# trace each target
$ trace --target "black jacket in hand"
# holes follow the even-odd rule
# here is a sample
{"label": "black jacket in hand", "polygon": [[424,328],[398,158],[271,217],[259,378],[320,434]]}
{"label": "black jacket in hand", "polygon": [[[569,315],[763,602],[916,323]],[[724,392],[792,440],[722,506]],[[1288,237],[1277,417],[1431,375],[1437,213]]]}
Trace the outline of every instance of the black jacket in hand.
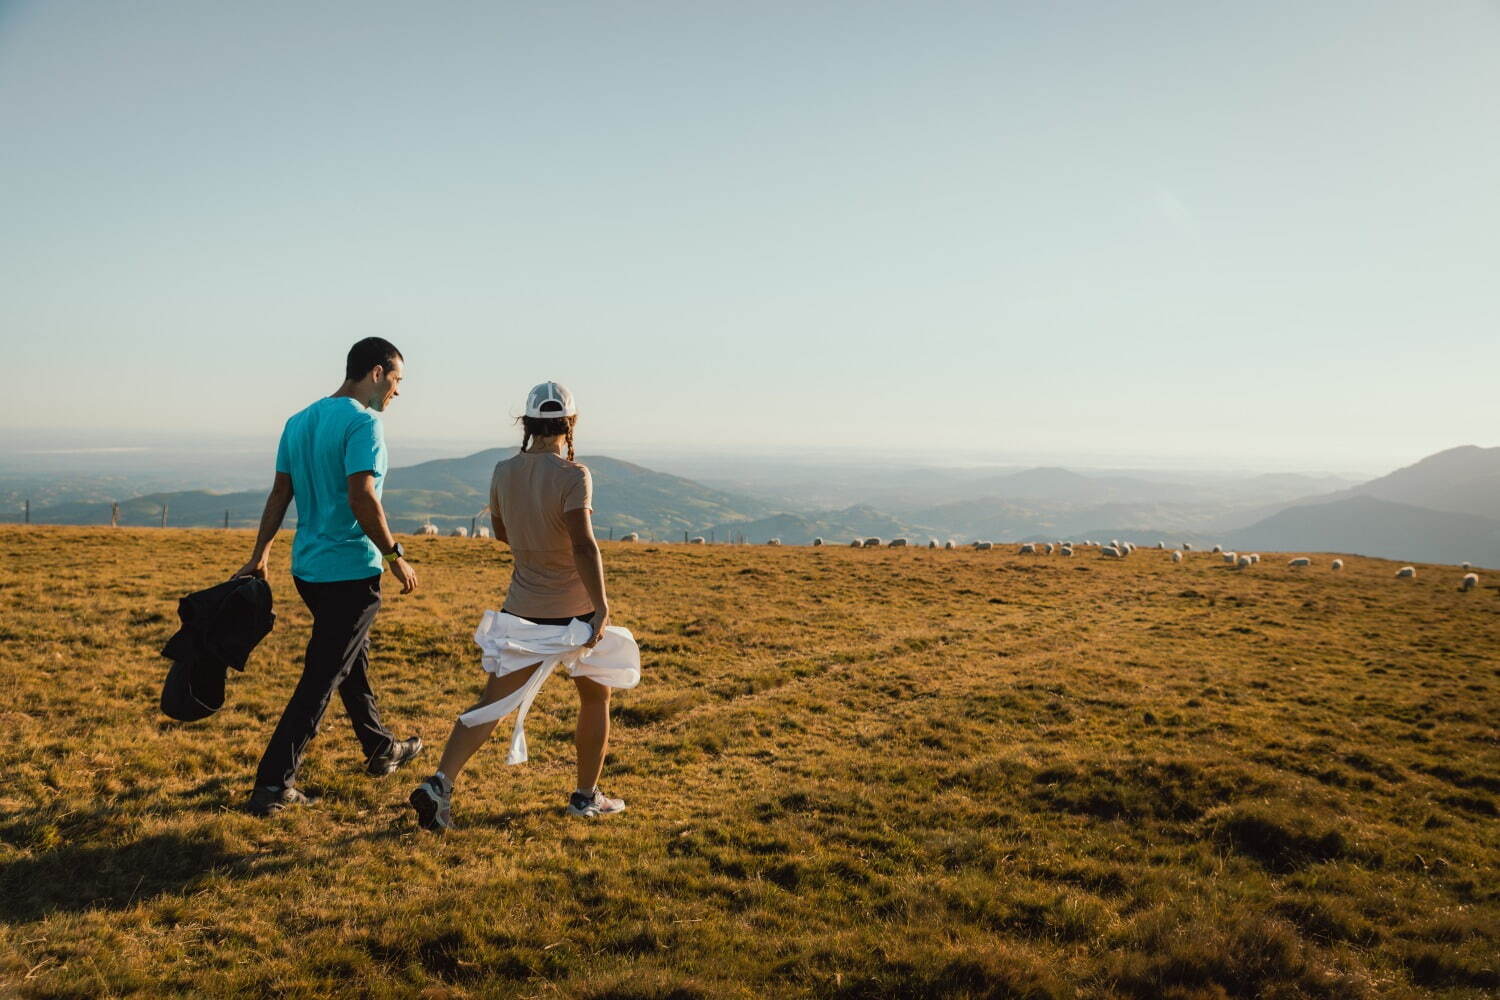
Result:
{"label": "black jacket in hand", "polygon": [[272,630],[274,619],[270,586],[263,580],[249,576],[235,578],[180,598],[178,611],[182,626],[166,644],[160,654],[174,661],[163,687],[160,706],[165,714],[180,721],[195,721],[215,713],[224,703],[227,668],[243,671],[252,649]]}

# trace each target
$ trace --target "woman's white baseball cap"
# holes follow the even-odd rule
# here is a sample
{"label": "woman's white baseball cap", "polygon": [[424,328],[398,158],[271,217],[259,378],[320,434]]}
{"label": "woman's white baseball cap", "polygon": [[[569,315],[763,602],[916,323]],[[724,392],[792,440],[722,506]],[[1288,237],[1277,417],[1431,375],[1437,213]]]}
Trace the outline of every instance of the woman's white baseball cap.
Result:
{"label": "woman's white baseball cap", "polygon": [[537,385],[530,390],[526,403],[525,416],[533,418],[557,418],[577,415],[573,395],[564,387],[554,381],[548,381]]}

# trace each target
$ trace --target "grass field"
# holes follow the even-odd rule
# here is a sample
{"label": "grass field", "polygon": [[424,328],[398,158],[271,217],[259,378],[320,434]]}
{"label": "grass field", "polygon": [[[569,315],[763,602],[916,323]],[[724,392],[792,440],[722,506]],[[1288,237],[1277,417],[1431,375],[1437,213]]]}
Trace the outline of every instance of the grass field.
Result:
{"label": "grass field", "polygon": [[615,621],[635,631],[644,652],[643,684],[616,697],[614,746],[603,787],[630,802],[625,815],[589,824],[563,815],[573,769],[571,684],[552,680],[529,719],[532,762],[507,769],[499,739],[478,756],[456,791],[457,832],[438,839],[417,830],[403,799],[482,680],[471,636],[482,608],[499,606],[510,563],[502,545],[474,539],[407,539],[424,582],[420,594],[389,597],[375,630],[374,680],[387,722],[430,743],[416,770],[368,779],[337,698],[305,764],[302,786],[323,796],[315,806],[261,822],[238,811],[258,757],[298,672],[309,621],[289,582],[287,537],[272,557],[279,621],[215,718],[187,726],[164,720],[156,706],[178,596],[226,577],[249,553],[247,532],[3,527],[0,597],[0,996],[743,997],[1485,997],[1500,991],[1500,698],[1500,589],[1459,593],[1457,569],[1420,565],[1416,581],[1394,580],[1395,564],[1353,557],[1344,573],[1289,570],[1278,555],[1241,574],[1202,554],[1174,567],[1162,552],[1141,552],[1122,563],[981,552],[606,545]]}

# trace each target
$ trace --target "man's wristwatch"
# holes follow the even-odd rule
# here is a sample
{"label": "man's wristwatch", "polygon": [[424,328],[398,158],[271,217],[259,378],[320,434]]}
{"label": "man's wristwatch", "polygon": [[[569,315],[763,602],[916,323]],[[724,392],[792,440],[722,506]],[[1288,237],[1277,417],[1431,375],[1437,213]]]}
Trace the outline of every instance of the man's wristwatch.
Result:
{"label": "man's wristwatch", "polygon": [[397,540],[392,551],[383,555],[383,559],[387,562],[394,563],[396,560],[404,558],[404,546]]}

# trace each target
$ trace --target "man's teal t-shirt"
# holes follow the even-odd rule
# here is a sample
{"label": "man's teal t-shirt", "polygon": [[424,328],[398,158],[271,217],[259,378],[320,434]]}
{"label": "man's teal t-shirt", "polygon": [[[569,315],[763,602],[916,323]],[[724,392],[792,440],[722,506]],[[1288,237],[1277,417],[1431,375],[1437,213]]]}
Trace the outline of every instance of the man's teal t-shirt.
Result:
{"label": "man's teal t-shirt", "polygon": [[307,582],[330,582],[365,579],[382,574],[383,564],[379,551],[361,529],[348,502],[347,477],[360,472],[373,472],[376,496],[380,496],[388,464],[382,424],[373,411],[348,397],[324,397],[287,420],[278,447],[276,470],[291,476],[298,520],[292,551],[292,575]]}

